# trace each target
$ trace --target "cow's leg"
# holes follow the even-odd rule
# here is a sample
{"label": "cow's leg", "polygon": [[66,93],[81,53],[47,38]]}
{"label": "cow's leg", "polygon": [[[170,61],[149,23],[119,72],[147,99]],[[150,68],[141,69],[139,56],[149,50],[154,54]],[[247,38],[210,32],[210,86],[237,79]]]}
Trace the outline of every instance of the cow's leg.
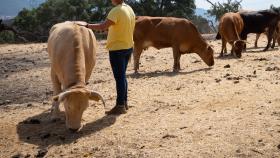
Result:
{"label": "cow's leg", "polygon": [[255,44],[255,48],[259,47],[258,46],[257,44],[260,36],[262,34],[257,33],[256,36]]}
{"label": "cow's leg", "polygon": [[270,48],[272,39],[273,38],[273,34],[275,31],[275,27],[273,28],[269,28],[268,33],[268,42],[266,48],[262,51],[266,51]]}
{"label": "cow's leg", "polygon": [[275,32],[274,32],[272,40],[273,40],[273,43],[271,47],[272,48],[276,47],[275,46],[276,41],[277,37],[277,33]]}
{"label": "cow's leg", "polygon": [[173,72],[177,72],[181,69],[180,66],[180,61],[181,53],[178,47],[177,46],[173,46],[172,48],[173,50],[174,64],[173,68]]}
{"label": "cow's leg", "polygon": [[133,53],[134,65],[134,72],[137,73],[138,73],[139,67],[139,63],[141,54],[143,50],[141,46],[135,46],[134,49]]}
{"label": "cow's leg", "polygon": [[[243,32],[240,34],[241,39],[245,41],[247,40],[247,34]],[[246,42],[243,50],[245,53],[247,46]]]}
{"label": "cow's leg", "polygon": [[[51,72],[51,78],[53,86],[54,94],[54,96],[58,95],[61,91],[62,92],[61,88],[61,84],[58,79],[54,71],[52,69]],[[51,112],[51,119],[55,119],[59,118],[59,111],[60,113],[59,107],[59,103],[58,101],[54,101],[53,99],[52,103]]]}
{"label": "cow's leg", "polygon": [[227,53],[226,44],[227,43],[225,39],[223,37],[222,40],[222,47],[220,55],[220,57],[223,57],[223,53]]}

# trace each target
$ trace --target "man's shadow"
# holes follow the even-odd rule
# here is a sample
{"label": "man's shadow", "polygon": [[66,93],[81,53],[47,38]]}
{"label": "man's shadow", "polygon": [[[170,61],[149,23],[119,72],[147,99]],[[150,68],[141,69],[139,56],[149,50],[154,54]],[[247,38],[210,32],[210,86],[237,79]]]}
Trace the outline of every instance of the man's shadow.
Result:
{"label": "man's shadow", "polygon": [[[69,144],[73,142],[75,143],[79,138],[92,134],[112,125],[116,122],[116,116],[110,116],[106,115],[98,119],[93,122],[85,124],[79,132],[75,133],[71,132],[66,128],[64,120],[52,121],[50,119],[50,112],[44,111],[43,113],[28,118],[17,125],[17,133],[19,137],[19,140],[28,143],[33,144],[39,146],[39,148],[43,148],[51,146],[55,146],[63,144]],[[61,112],[60,115],[64,118],[64,112]]]}

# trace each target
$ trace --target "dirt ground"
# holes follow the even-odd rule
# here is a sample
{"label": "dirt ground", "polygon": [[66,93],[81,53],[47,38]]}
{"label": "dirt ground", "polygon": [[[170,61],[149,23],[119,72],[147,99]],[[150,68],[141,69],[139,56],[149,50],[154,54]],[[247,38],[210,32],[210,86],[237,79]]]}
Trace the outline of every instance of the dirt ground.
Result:
{"label": "dirt ground", "polygon": [[[211,69],[195,54],[183,55],[181,59],[181,71],[177,73],[172,73],[173,59],[171,49],[158,50],[151,48],[144,52],[141,57],[140,75],[135,75],[133,69],[133,61],[129,65],[127,74],[129,85],[129,104],[130,108],[127,114],[118,117],[110,116],[105,116],[101,102],[91,102],[91,106],[86,110],[83,116],[83,122],[84,126],[79,133],[71,133],[66,129],[64,120],[53,122],[49,120],[52,94],[52,87],[50,79],[50,65],[46,49],[46,44],[18,44],[0,45],[0,157],[74,157],[117,157],[126,158],[143,157],[147,158],[164,157],[206,157],[280,157],[280,46],[263,53],[262,49],[266,44],[266,38],[262,37],[259,42],[260,48],[253,48],[253,40],[256,35],[251,35],[247,51],[240,60],[229,56],[218,58],[222,41],[208,41],[215,48],[215,64]],[[104,41],[99,41],[96,67],[93,72],[88,87],[102,94],[106,102],[106,110],[110,109],[115,104],[115,86]]]}

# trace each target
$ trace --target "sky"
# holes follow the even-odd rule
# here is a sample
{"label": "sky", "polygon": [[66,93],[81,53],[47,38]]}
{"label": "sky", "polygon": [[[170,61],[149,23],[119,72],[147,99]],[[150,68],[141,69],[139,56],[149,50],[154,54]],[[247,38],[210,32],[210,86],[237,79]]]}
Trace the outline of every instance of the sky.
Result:
{"label": "sky", "polygon": [[[280,7],[280,0],[243,0],[241,4],[243,9],[250,10],[257,10],[268,9],[271,5],[272,4],[277,7]],[[212,6],[205,0],[195,0],[196,6],[197,8],[201,8],[208,9]],[[212,2],[218,2],[222,3],[223,2],[227,2],[227,0],[209,0]]]}

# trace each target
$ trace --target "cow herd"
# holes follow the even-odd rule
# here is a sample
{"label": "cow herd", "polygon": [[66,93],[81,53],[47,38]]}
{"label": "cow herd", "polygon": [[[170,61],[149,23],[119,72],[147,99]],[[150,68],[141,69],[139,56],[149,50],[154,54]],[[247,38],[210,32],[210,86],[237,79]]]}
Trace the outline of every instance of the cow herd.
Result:
{"label": "cow herd", "polygon": [[[81,122],[82,114],[89,104],[89,100],[102,100],[105,106],[103,98],[99,93],[87,89],[86,84],[90,77],[95,64],[96,59],[97,45],[95,37],[92,30],[78,25],[73,22],[65,22],[54,25],[51,29],[48,41],[48,51],[51,64],[51,77],[55,96],[52,105],[52,115],[55,119],[59,111],[59,103],[63,101],[64,105],[66,118],[66,126],[73,131],[77,131],[81,126]],[[134,50],[133,54],[134,62],[134,71],[138,73],[141,53],[146,49],[151,46],[158,49],[172,47],[174,62],[172,71],[176,72],[180,70],[180,58],[182,54],[191,53],[196,53],[209,66],[214,66],[214,51],[198,31],[194,24],[190,21],[182,18],[168,17],[159,17],[137,16],[134,34]],[[280,9],[271,7],[271,9],[259,11],[242,11],[235,13],[226,13],[220,20],[218,33],[216,39],[222,39],[222,47],[220,56],[223,56],[226,52],[226,43],[229,43],[232,47],[231,53],[238,58],[242,57],[242,52],[246,50],[246,41],[248,33],[253,33],[260,34],[266,32],[268,39],[268,43],[264,51],[268,50],[271,45],[272,38],[274,41],[273,48],[276,40],[280,41],[278,34],[280,34]]]}

